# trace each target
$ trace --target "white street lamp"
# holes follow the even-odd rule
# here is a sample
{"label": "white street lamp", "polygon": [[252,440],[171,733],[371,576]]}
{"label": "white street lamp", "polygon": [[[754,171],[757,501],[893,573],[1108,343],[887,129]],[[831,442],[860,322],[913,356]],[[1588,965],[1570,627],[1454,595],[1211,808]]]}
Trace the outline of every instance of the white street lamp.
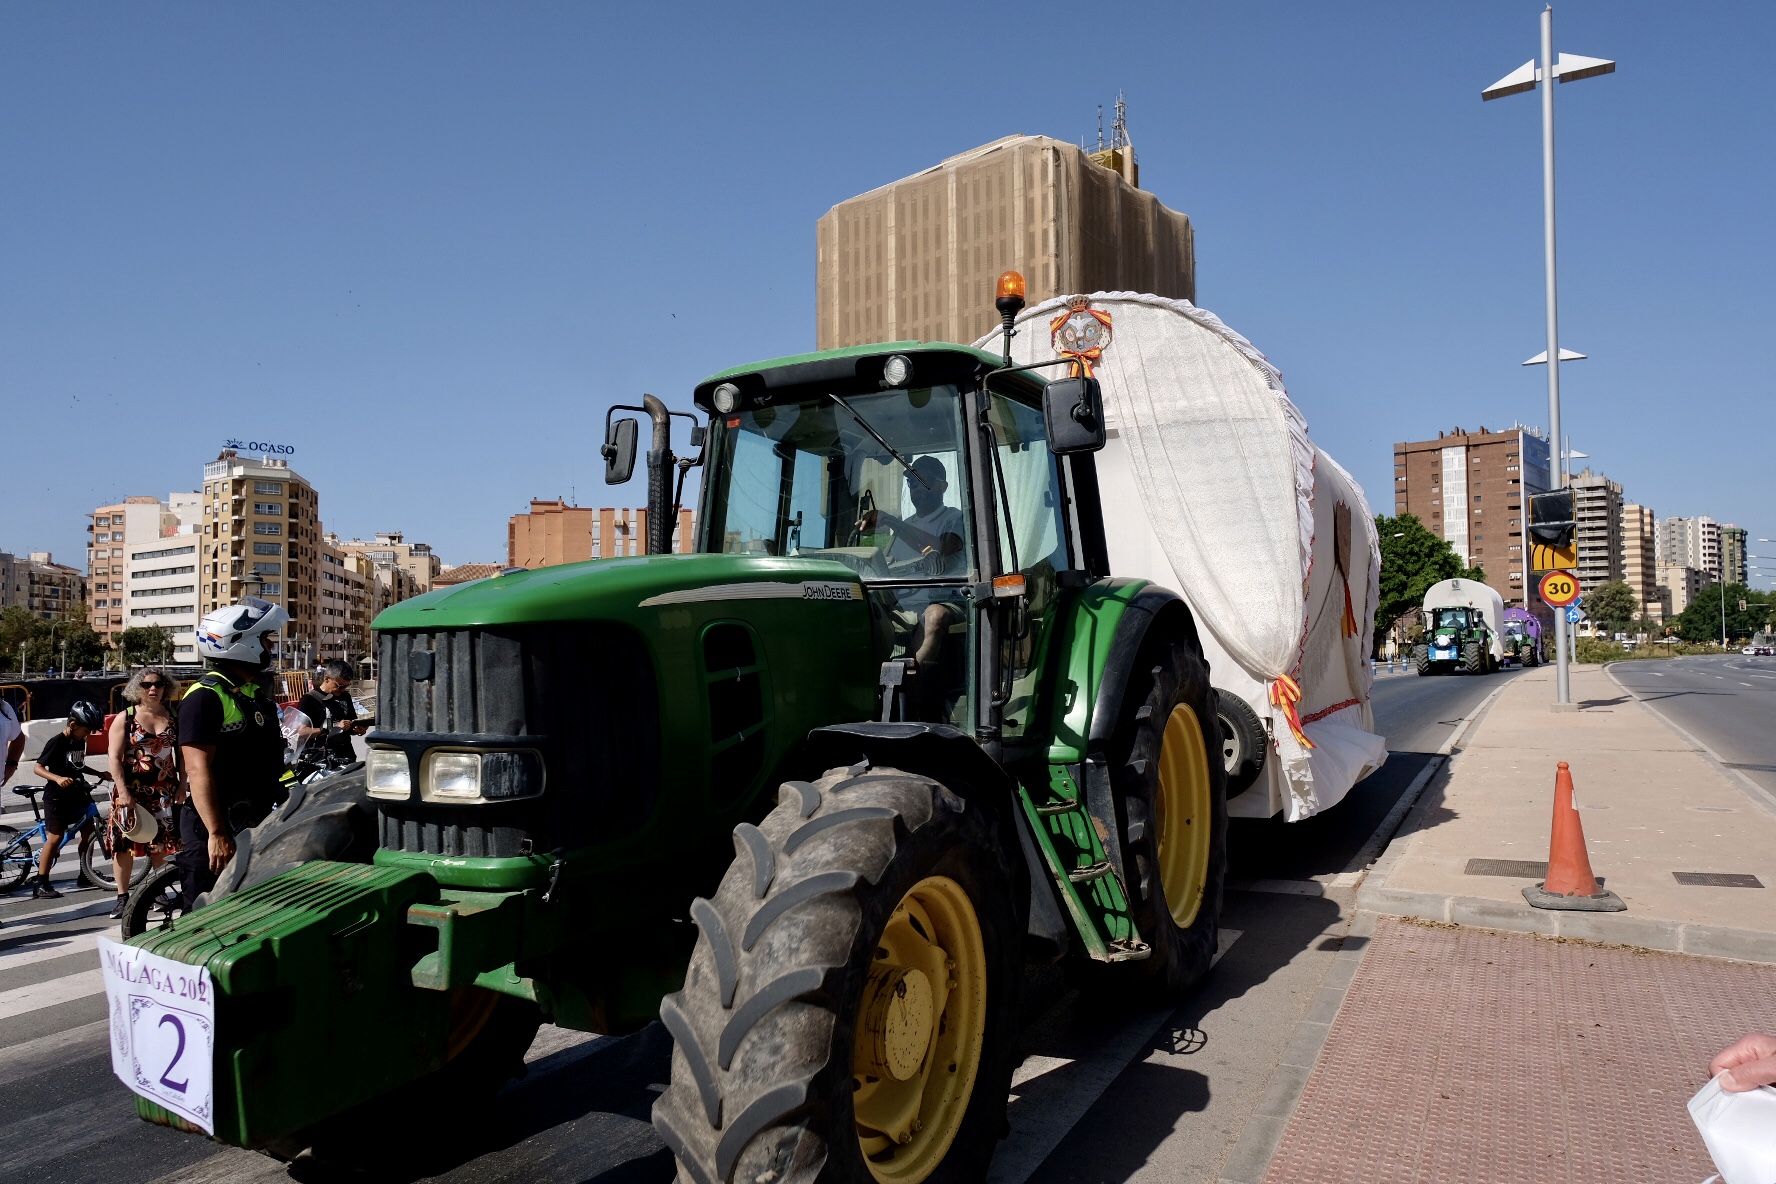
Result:
{"label": "white street lamp", "polygon": [[[1560,363],[1570,352],[1559,347],[1557,312],[1553,79],[1563,83],[1613,72],[1616,64],[1609,60],[1562,54],[1556,58],[1553,49],[1552,7],[1541,12],[1541,50],[1540,65],[1534,58],[1482,92],[1483,102],[1541,88],[1542,108],[1546,326],[1546,347],[1541,359],[1547,365],[1550,439],[1556,452],[1556,467],[1560,469],[1557,488],[1566,487],[1565,465],[1560,454],[1562,441],[1559,392]],[[1567,655],[1565,613],[1555,613],[1557,664],[1557,706],[1570,706],[1570,667]]]}

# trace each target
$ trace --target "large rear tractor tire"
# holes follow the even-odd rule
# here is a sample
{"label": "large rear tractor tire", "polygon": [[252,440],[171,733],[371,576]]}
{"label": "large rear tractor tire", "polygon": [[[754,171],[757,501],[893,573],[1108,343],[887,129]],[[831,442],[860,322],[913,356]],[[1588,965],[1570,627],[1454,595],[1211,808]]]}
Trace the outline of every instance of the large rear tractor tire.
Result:
{"label": "large rear tractor tire", "polygon": [[[127,897],[120,927],[121,938],[126,941],[145,932],[169,928],[184,911],[181,869],[169,858],[137,881]],[[149,861],[143,857],[139,862],[145,864]]]}
{"label": "large rear tractor tire", "polygon": [[317,860],[353,863],[370,863],[377,845],[376,812],[367,792],[364,770],[359,766],[322,780],[295,787],[284,804],[257,826],[237,837],[236,855],[221,872],[214,887],[197,901],[200,906],[261,882],[301,864]]}
{"label": "large rear tractor tire", "polygon": [[1429,655],[1429,650],[1427,646],[1420,645],[1413,648],[1412,655],[1413,664],[1417,674],[1423,676],[1433,673],[1432,664]]}
{"label": "large rear tractor tire", "polygon": [[1489,656],[1479,642],[1466,642],[1462,648],[1462,669],[1468,674],[1481,674],[1487,672],[1487,664]]}
{"label": "large rear tractor tire", "polygon": [[1231,798],[1256,783],[1265,766],[1269,750],[1269,736],[1257,715],[1245,701],[1223,690],[1216,689],[1216,716],[1222,743],[1221,751],[1226,782],[1226,794]]}
{"label": "large rear tractor tire", "polygon": [[654,1126],[677,1159],[679,1180],[706,1184],[911,1184],[980,1181],[1003,1128],[1010,1076],[1013,1015],[1020,984],[1021,922],[1015,893],[1017,843],[990,811],[924,776],[862,765],[782,786],[777,807],[759,824],[735,828],[736,855],[712,900],[695,900],[690,912],[700,931],[683,989],[662,1002],[661,1017],[674,1042],[670,1083],[652,1111]]}
{"label": "large rear tractor tire", "polygon": [[1110,771],[1128,890],[1137,932],[1152,951],[1146,959],[1110,964],[1107,977],[1159,1000],[1177,999],[1207,973],[1216,949],[1227,862],[1227,823],[1224,768],[1206,746],[1204,722],[1212,720],[1216,699],[1203,658],[1196,650],[1175,643],[1156,653],[1125,698],[1130,714],[1119,729],[1110,752]]}

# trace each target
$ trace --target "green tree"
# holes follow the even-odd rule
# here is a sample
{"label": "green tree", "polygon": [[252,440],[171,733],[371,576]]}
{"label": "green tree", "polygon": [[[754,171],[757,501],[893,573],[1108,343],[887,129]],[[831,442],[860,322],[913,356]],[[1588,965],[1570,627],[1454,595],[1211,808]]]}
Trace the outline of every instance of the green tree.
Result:
{"label": "green tree", "polygon": [[1583,596],[1583,607],[1586,617],[1608,633],[1625,631],[1639,612],[1640,606],[1632,588],[1625,581],[1609,581],[1600,585]]}
{"label": "green tree", "polygon": [[1484,582],[1483,569],[1466,567],[1447,541],[1433,533],[1414,515],[1403,514],[1396,517],[1378,515],[1375,520],[1381,557],[1379,578],[1380,592],[1375,621],[1375,634],[1377,647],[1384,641],[1387,630],[1402,616],[1419,608],[1426,593],[1432,585],[1447,579],[1462,578]]}
{"label": "green tree", "polygon": [[23,606],[12,606],[0,611],[0,668],[15,670],[19,668],[21,648],[27,648],[40,631],[47,632],[47,624]]}
{"label": "green tree", "polygon": [[157,624],[144,627],[132,627],[125,629],[118,634],[117,645],[125,665],[137,665],[169,662],[174,654],[171,633]]}
{"label": "green tree", "polygon": [[1723,612],[1728,639],[1749,638],[1760,630],[1771,617],[1771,594],[1753,591],[1742,584],[1708,586],[1702,590],[1672,623],[1685,641],[1700,642],[1719,642],[1721,638]]}

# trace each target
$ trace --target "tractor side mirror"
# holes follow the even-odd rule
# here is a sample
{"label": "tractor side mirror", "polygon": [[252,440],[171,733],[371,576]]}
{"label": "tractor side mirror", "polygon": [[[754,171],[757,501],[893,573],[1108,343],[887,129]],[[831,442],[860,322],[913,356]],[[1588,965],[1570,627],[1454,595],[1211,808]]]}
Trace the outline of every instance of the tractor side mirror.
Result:
{"label": "tractor side mirror", "polygon": [[632,418],[625,418],[614,421],[601,452],[606,461],[605,482],[612,485],[626,483],[632,475],[637,452],[638,422]]}
{"label": "tractor side mirror", "polygon": [[1106,434],[1100,385],[1094,378],[1070,377],[1051,381],[1046,385],[1043,398],[1044,417],[1050,451],[1055,455],[1067,455],[1100,451],[1105,446]]}

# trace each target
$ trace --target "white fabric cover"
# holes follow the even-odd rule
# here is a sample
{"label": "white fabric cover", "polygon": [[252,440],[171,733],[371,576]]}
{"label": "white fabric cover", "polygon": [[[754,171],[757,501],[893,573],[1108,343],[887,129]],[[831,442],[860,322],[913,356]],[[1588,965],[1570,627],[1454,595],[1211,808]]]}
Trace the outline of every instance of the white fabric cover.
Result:
{"label": "white fabric cover", "polygon": [[1467,607],[1484,612],[1491,639],[1490,650],[1495,661],[1503,662],[1503,650],[1501,629],[1504,618],[1504,607],[1501,594],[1494,589],[1478,581],[1458,578],[1439,582],[1427,590],[1423,603],[1423,609],[1427,615],[1434,609],[1446,607]]}
{"label": "white fabric cover", "polygon": [[[1275,751],[1267,780],[1235,800],[1236,813],[1306,818],[1332,804],[1385,759],[1385,742],[1371,733],[1369,648],[1378,593],[1379,558],[1370,511],[1354,481],[1309,441],[1305,419],[1286,395],[1279,372],[1247,341],[1213,315],[1184,301],[1125,292],[1091,294],[1090,306],[1112,315],[1112,341],[1092,366],[1103,390],[1111,441],[1098,458],[1113,572],[1146,578],[1181,592],[1196,616],[1215,685],[1243,699],[1267,722]],[[1019,317],[1012,358],[1025,363],[1053,359],[1050,323],[1067,310],[1068,297],[1038,303]],[[1348,515],[1350,588],[1358,635],[1343,637],[1344,586],[1333,557],[1334,513]],[[1284,709],[1271,703],[1271,686],[1284,675],[1301,685],[1298,711],[1312,749],[1297,742]],[[979,341],[980,348],[999,349],[996,333]]]}

